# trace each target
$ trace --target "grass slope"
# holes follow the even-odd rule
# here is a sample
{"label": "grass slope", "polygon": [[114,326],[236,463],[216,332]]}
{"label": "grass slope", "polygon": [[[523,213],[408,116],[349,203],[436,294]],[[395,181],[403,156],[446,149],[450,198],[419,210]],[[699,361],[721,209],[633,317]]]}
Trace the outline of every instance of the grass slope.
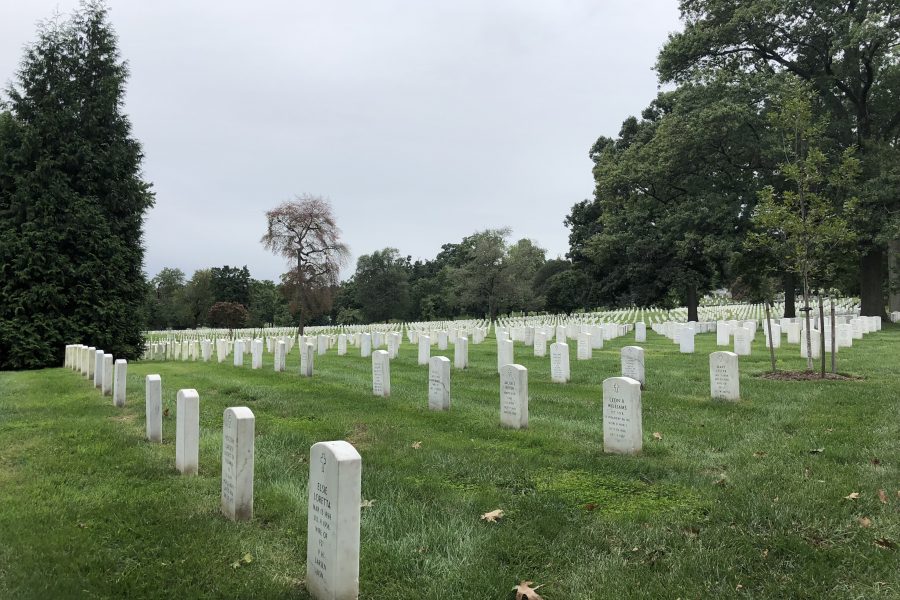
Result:
{"label": "grass slope", "polygon": [[[602,453],[601,381],[619,373],[619,348],[632,342],[631,336],[609,342],[587,362],[577,361],[571,344],[572,383],[550,384],[549,363],[517,343],[515,359],[530,370],[530,427],[514,432],[498,426],[499,392],[494,339],[470,348],[470,370],[451,372],[452,409],[440,414],[427,411],[427,369],[416,365],[416,347],[406,343],[392,366],[392,398],[371,397],[370,360],[354,355],[316,357],[314,379],[299,378],[297,349],[289,356],[288,373],[273,373],[271,354],[260,372],[218,363],[137,363],[129,365],[127,407],[118,410],[75,373],[62,369],[0,374],[0,598],[304,598],[308,448],[318,440],[349,439],[363,456],[363,497],[376,502],[362,513],[361,599],[510,599],[512,586],[523,578],[547,585],[540,590],[547,600],[619,597],[900,598],[900,550],[881,546],[900,543],[899,327],[889,325],[839,353],[839,370],[863,376],[861,381],[783,382],[758,379],[769,363],[760,333],[752,357],[741,357],[741,403],[709,401],[708,354],[715,350],[715,334],[697,335],[695,355],[680,355],[676,345],[650,331],[645,346],[648,386],[643,395],[644,453],[633,458]],[[251,523],[233,524],[219,514],[222,411],[228,406],[248,405],[257,416],[255,517]],[[200,477],[181,477],[174,470],[175,393],[180,388],[197,388],[201,399]],[[163,445],[144,441],[144,375],[161,373],[166,407]],[[798,346],[783,346],[781,368],[802,369]],[[506,511],[501,523],[485,524],[478,516],[497,507]],[[253,562],[232,567],[247,552]]]}

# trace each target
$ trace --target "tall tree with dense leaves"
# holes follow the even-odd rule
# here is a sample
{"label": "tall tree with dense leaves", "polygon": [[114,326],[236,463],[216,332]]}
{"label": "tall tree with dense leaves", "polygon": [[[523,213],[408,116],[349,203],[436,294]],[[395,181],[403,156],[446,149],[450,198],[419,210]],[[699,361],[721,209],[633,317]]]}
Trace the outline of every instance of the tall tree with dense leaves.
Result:
{"label": "tall tree with dense leaves", "polygon": [[[641,120],[627,119],[617,140],[599,140],[592,150],[596,188],[595,207],[576,205],[569,220],[573,227],[571,255],[576,265],[585,261],[591,266],[583,271],[597,276],[592,294],[605,304],[617,306],[686,303],[690,320],[698,320],[699,297],[721,281],[749,223],[749,209],[755,202],[759,164],[759,114],[746,86],[730,81],[701,86],[686,86],[671,92],[664,92],[643,112]],[[583,216],[597,214],[594,226]]]}
{"label": "tall tree with dense leaves", "polygon": [[393,319],[403,319],[407,317],[409,305],[409,274],[410,258],[401,256],[396,248],[386,248],[360,257],[357,262],[357,267],[354,277],[356,301],[366,322],[374,323],[383,322]]}
{"label": "tall tree with dense leaves", "polygon": [[788,0],[682,0],[680,5],[685,31],[672,35],[660,55],[657,66],[663,82],[706,81],[715,70],[775,77],[785,74],[807,81],[819,96],[831,124],[828,134],[845,147],[857,146],[864,181],[881,180],[880,186],[860,185],[858,217],[853,222],[859,246],[859,279],[862,315],[883,315],[885,303],[883,280],[886,250],[890,241],[900,239],[900,183],[889,173],[896,170],[900,137],[900,4],[895,0],[818,0],[807,2]]}
{"label": "tall tree with dense leaves", "polygon": [[210,270],[212,291],[216,302],[226,302],[239,303],[247,307],[250,302],[250,285],[251,279],[249,270],[246,265],[242,268],[226,266],[220,267],[214,267]]}
{"label": "tall tree with dense leaves", "polygon": [[332,306],[333,292],[337,287],[340,269],[346,262],[350,250],[342,240],[331,205],[326,198],[305,194],[292,201],[286,201],[266,213],[267,227],[261,241],[266,248],[288,260],[289,271],[283,275],[283,282],[293,293],[292,312],[298,315],[301,329],[305,321],[328,313]]}
{"label": "tall tree with dense leaves", "polygon": [[142,271],[143,252],[142,229],[144,213],[153,205],[153,196],[141,173],[142,150],[131,134],[131,124],[122,109],[128,71],[119,54],[117,41],[102,3],[83,3],[68,20],[43,24],[34,43],[27,49],[19,70],[7,92],[6,107],[11,116],[2,118],[4,175],[0,184],[0,369],[38,368],[62,363],[64,344],[78,342],[92,345],[124,358],[135,358],[142,352],[142,314],[146,289]]}

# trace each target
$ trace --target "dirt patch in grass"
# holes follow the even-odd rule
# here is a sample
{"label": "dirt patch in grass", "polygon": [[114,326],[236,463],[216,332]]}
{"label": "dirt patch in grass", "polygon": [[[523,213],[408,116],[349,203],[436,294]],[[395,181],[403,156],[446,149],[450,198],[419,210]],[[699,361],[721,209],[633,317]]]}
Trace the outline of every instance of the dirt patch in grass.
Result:
{"label": "dirt patch in grass", "polygon": [[129,423],[134,421],[138,418],[136,414],[130,414],[126,413],[119,415],[115,415],[108,417],[111,420],[118,422],[127,422]]}
{"label": "dirt patch in grass", "polygon": [[[820,371],[778,371],[774,373],[770,372],[764,373],[758,376],[763,379],[787,381],[823,381]],[[824,380],[837,381],[847,381],[862,380],[862,377],[850,374],[825,372]]]}
{"label": "dirt patch in grass", "polygon": [[354,424],[354,426],[350,433],[346,436],[346,440],[350,442],[354,446],[358,448],[369,446],[370,439],[368,425],[358,422]]}

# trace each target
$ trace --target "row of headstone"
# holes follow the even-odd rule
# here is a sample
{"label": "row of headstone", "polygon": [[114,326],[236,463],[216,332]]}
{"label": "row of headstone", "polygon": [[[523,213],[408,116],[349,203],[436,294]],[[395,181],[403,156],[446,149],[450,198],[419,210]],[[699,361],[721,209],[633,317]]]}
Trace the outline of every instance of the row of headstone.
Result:
{"label": "row of headstone", "polygon": [[100,389],[103,396],[112,395],[113,405],[124,408],[127,395],[127,359],[114,359],[112,354],[105,353],[101,350],[81,344],[72,344],[65,347],[64,360],[64,366],[80,373],[86,378],[91,379],[94,387]]}

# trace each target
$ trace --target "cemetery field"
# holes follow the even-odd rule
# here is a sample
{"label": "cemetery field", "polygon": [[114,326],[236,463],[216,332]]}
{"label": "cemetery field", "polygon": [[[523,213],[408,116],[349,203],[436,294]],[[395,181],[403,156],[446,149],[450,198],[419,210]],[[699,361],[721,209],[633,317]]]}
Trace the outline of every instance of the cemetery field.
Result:
{"label": "cemetery field", "polygon": [[[429,412],[427,367],[416,365],[417,347],[406,342],[391,365],[391,398],[372,397],[370,360],[353,347],[341,358],[334,349],[316,358],[314,378],[300,378],[298,347],[288,356],[287,373],[273,372],[273,355],[265,353],[263,370],[213,362],[137,362],[128,365],[126,407],[117,408],[74,371],[62,368],[0,375],[0,598],[305,598],[309,446],[324,440],[348,440],[362,455],[362,509],[360,567],[360,599],[511,599],[514,584],[530,579],[546,600],[609,598],[849,598],[898,598],[900,587],[900,326],[887,324],[839,353],[839,371],[863,377],[855,381],[800,382],[761,380],[770,363],[763,336],[757,334],[752,356],[740,356],[740,403],[710,401],[708,354],[717,350],[715,333],[696,335],[696,353],[679,355],[678,346],[649,330],[645,347],[647,386],[643,393],[643,452],[636,457],[603,453],[601,381],[620,374],[619,350],[634,343],[632,334],[609,341],[587,361],[576,360],[575,344],[570,344],[571,383],[551,384],[549,358],[534,358],[531,349],[515,343],[515,361],[529,369],[529,428],[519,431],[500,428],[496,345],[493,337],[469,348],[470,368],[451,371],[451,411]],[[246,405],[256,414],[256,465],[253,521],[232,523],[220,513],[223,410]],[[184,477],[175,470],[175,396],[180,388],[196,388],[200,398],[200,467],[198,477]],[[161,374],[165,408],[162,445],[145,440],[144,376]],[[800,370],[805,364],[796,345],[782,344],[779,368]],[[480,518],[498,508],[504,515],[495,523]],[[453,357],[453,349],[431,353]]]}

